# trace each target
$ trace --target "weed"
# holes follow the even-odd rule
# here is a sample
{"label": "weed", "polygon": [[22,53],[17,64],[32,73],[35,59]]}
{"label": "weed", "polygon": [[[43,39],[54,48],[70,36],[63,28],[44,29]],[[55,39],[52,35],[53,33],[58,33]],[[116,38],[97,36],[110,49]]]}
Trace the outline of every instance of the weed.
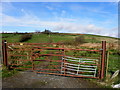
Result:
{"label": "weed", "polygon": [[32,38],[32,35],[30,34],[24,34],[26,35],[22,35],[19,41],[22,42],[27,41]]}
{"label": "weed", "polygon": [[4,66],[3,65],[2,72],[1,71],[3,79],[5,77],[9,77],[17,73],[19,71],[12,69],[14,70],[9,70]]}

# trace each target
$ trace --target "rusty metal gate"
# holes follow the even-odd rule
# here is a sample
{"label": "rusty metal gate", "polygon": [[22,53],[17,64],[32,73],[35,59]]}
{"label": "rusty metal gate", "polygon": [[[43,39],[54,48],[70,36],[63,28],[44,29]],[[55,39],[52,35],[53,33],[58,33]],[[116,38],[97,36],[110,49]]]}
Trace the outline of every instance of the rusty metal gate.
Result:
{"label": "rusty metal gate", "polygon": [[51,74],[58,75],[68,76],[77,77],[81,77],[102,79],[104,78],[105,60],[106,46],[106,42],[104,41],[102,41],[102,46],[100,50],[86,49],[74,49],[65,47],[62,43],[8,43],[4,40],[2,44],[3,58],[3,63],[10,68],[12,68],[20,70],[26,69],[27,70],[31,70],[37,73]]}

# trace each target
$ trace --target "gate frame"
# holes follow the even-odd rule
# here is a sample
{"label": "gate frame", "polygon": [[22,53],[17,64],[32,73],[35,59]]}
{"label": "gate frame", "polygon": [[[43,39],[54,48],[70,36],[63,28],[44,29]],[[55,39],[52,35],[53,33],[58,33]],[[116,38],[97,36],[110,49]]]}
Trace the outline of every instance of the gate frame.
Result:
{"label": "gate frame", "polygon": [[[101,66],[100,71],[100,76],[99,77],[95,77],[99,79],[104,79],[105,75],[105,62],[107,57],[106,56],[106,41],[102,41],[102,45],[101,54],[101,61],[100,64],[101,64],[100,68]],[[8,65],[7,52],[7,41],[6,40],[2,40],[2,49],[3,59],[3,63],[6,67],[10,66]],[[69,75],[63,74],[65,76],[71,76],[73,75]],[[34,67],[32,67],[32,71],[34,71]],[[55,74],[58,75],[63,75],[61,74]],[[66,49],[63,49],[63,53],[64,51]],[[36,72],[39,73],[43,73],[41,72]],[[49,74],[53,74],[55,73],[51,73]],[[75,77],[79,77],[81,76],[77,76]],[[93,78],[95,78],[94,76]],[[72,50],[72,49],[71,48],[71,50]],[[83,50],[84,50],[84,49],[83,48]],[[34,66],[34,65],[33,64],[33,66]]]}
{"label": "gate frame", "polygon": [[100,79],[103,79],[105,75],[105,62],[107,57],[106,56],[106,41],[102,41],[102,51],[101,55],[102,53],[101,60],[101,66]]}

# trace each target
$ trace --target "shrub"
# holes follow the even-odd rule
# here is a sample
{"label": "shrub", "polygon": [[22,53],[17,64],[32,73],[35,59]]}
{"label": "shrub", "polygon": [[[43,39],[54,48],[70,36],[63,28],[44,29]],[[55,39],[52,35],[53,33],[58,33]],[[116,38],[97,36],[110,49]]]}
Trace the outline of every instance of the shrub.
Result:
{"label": "shrub", "polygon": [[30,34],[26,34],[21,36],[19,41],[22,42],[27,41],[32,38],[32,35]]}
{"label": "shrub", "polygon": [[68,45],[74,45],[74,41],[70,40],[66,40],[68,41],[64,41],[63,44]]}
{"label": "shrub", "polygon": [[46,30],[45,28],[45,31],[41,32],[48,35],[50,35],[52,32],[50,30]]}
{"label": "shrub", "polygon": [[84,36],[79,36],[75,38],[75,43],[77,44],[81,44],[85,43],[85,39]]}
{"label": "shrub", "polygon": [[52,38],[49,38],[48,41],[48,43],[53,43],[54,42]]}

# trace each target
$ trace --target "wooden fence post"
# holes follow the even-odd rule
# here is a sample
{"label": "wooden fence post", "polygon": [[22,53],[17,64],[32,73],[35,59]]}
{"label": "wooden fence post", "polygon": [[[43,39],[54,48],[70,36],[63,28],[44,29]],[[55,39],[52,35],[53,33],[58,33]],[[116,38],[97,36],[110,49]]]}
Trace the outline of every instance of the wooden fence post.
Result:
{"label": "wooden fence post", "polygon": [[3,64],[6,66],[8,66],[7,53],[7,44],[6,40],[3,40],[2,43],[2,47],[3,59]]}
{"label": "wooden fence post", "polygon": [[109,57],[109,52],[108,50],[106,57],[107,58],[106,61],[106,78],[108,74],[108,69]]}
{"label": "wooden fence post", "polygon": [[100,79],[103,79],[105,75],[104,76],[105,72],[105,65],[106,53],[106,41],[102,41],[102,50],[101,63],[101,70]]}

